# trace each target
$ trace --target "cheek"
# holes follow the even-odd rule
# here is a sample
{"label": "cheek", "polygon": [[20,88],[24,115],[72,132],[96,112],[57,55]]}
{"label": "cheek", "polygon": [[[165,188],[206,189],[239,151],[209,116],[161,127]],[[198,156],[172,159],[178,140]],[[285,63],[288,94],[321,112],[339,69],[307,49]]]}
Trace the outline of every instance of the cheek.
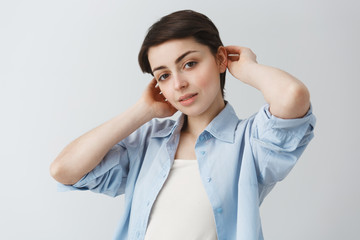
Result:
{"label": "cheek", "polygon": [[220,75],[219,70],[215,62],[216,61],[210,61],[206,63],[199,73],[198,78],[198,85],[204,88],[214,87],[214,84],[219,84],[220,87]]}
{"label": "cheek", "polygon": [[205,73],[199,76],[198,76],[197,80],[198,79],[197,83],[198,87],[202,88],[203,89],[207,89],[212,88],[210,89],[216,88],[220,88],[220,76],[218,72],[213,69],[208,69]]}
{"label": "cheek", "polygon": [[162,92],[163,97],[169,100],[170,98],[171,100],[171,90],[170,92],[169,87],[162,85],[164,86],[158,86],[160,87],[160,91]]}

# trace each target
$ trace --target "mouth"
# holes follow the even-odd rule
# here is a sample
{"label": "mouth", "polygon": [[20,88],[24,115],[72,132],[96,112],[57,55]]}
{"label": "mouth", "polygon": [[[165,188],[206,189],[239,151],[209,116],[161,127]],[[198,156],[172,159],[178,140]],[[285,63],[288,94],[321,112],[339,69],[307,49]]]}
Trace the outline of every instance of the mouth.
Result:
{"label": "mouth", "polygon": [[187,94],[183,96],[182,95],[179,99],[179,102],[182,102],[188,100],[197,95],[197,93],[192,93],[194,94]]}

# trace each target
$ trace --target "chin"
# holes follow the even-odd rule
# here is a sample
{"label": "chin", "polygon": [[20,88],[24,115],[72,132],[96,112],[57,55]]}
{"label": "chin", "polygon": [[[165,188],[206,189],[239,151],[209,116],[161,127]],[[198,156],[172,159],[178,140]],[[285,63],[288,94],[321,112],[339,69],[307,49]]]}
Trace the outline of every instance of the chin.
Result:
{"label": "chin", "polygon": [[[188,109],[184,110],[184,109],[178,111],[180,111],[186,115],[190,117],[196,117],[202,115],[204,111],[198,110],[200,109],[192,108],[194,109]],[[185,111],[182,111],[183,110]]]}

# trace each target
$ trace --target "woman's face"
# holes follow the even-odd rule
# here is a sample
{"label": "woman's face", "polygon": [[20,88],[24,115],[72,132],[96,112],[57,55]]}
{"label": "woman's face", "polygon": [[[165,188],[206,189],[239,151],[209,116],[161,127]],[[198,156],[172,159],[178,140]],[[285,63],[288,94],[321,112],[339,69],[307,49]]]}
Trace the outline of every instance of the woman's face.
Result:
{"label": "woman's face", "polygon": [[148,57],[153,74],[159,85],[161,91],[164,96],[175,108],[189,116],[211,115],[216,116],[224,106],[224,102],[221,91],[220,82],[220,74],[226,70],[226,52],[224,48],[220,48],[216,58],[207,46],[199,43],[197,43],[192,37],[184,39],[179,39],[171,40],[156,46],[151,47],[148,53]]}

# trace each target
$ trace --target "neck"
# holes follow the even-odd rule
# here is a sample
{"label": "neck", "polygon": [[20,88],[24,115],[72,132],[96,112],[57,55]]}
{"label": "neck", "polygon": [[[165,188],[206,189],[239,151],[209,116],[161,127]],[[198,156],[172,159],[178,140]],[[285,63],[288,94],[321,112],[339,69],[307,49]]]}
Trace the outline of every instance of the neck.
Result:
{"label": "neck", "polygon": [[198,116],[185,116],[185,119],[182,131],[183,132],[190,134],[196,138],[200,135],[209,124],[220,112],[225,106],[225,102],[223,100],[218,106],[214,106],[214,107],[213,111],[210,111],[204,114],[202,114]]}

